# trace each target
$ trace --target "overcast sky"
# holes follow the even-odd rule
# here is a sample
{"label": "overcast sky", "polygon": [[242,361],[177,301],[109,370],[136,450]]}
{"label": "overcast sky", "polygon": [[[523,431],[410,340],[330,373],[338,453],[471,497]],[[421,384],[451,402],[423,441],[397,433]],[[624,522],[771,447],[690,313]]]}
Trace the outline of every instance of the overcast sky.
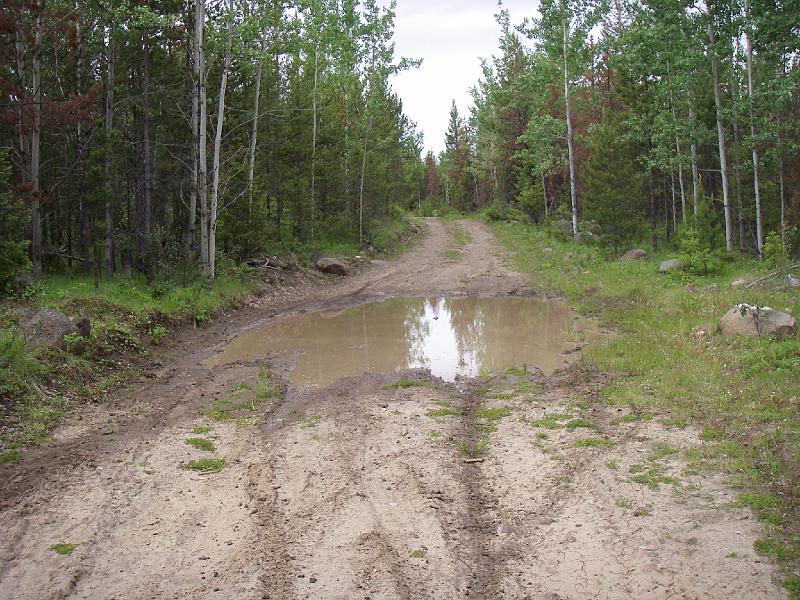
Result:
{"label": "overcast sky", "polygon": [[[421,67],[401,74],[393,80],[393,87],[403,100],[404,111],[424,133],[424,150],[442,151],[451,102],[454,98],[461,113],[465,114],[472,103],[469,90],[481,77],[480,58],[487,58],[498,53],[498,39],[500,30],[493,16],[497,11],[497,0],[398,0],[395,25],[396,56],[424,59]],[[504,0],[504,7],[511,11],[512,23],[518,23],[526,16],[534,16],[539,0]]]}

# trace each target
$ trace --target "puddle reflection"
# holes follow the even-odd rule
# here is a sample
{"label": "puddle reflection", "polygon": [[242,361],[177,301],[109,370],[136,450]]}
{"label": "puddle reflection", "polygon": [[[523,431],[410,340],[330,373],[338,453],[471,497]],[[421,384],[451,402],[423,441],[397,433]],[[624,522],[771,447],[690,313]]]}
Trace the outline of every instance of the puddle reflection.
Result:
{"label": "puddle reflection", "polygon": [[207,366],[258,359],[272,353],[300,353],[289,382],[298,387],[327,386],[340,378],[370,372],[388,372],[412,368],[427,368],[435,375],[451,382],[457,375],[476,376],[483,369],[497,373],[514,365],[536,366],[549,373],[569,364],[563,353],[574,345],[575,322],[571,312],[563,302],[513,298],[463,298],[395,298],[351,308],[315,312],[271,322],[238,336],[219,353],[206,361]]}

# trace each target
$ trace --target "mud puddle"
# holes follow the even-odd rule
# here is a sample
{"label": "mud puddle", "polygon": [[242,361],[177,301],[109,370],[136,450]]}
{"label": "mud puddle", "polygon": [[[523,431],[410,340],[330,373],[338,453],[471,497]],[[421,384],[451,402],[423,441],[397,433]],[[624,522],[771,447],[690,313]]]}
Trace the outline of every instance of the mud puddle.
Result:
{"label": "mud puddle", "polygon": [[342,378],[370,372],[379,373],[418,368],[429,369],[433,375],[452,382],[456,376],[475,376],[484,371],[499,372],[515,365],[540,368],[547,375],[577,359],[577,353],[571,353],[581,324],[565,304],[557,301],[522,298],[435,297],[431,298],[394,298],[349,308],[319,311],[274,321],[238,336],[204,363],[209,367],[241,361],[252,361],[273,353],[298,355],[289,383],[297,387],[325,387]]}

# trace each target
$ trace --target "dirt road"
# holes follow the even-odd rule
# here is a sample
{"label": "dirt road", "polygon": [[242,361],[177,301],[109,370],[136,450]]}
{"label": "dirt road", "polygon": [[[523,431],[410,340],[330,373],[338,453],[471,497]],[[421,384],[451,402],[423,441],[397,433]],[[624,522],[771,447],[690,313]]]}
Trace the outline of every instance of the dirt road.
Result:
{"label": "dirt road", "polygon": [[[527,293],[529,281],[509,269],[507,259],[481,224],[469,221],[446,225],[431,219],[423,245],[335,285],[302,291],[276,305],[255,307],[182,342],[154,379],[75,418],[58,431],[54,444],[29,452],[21,462],[0,467],[0,599],[77,598],[128,599],[151,598],[373,598],[529,598],[533,599],[634,598],[784,598],[783,590],[773,582],[777,569],[752,551],[761,527],[750,513],[735,506],[735,496],[722,477],[702,471],[690,459],[702,445],[697,431],[678,422],[647,420],[592,402],[606,377],[574,368],[547,378],[538,372],[505,374],[447,384],[418,371],[405,375],[424,385],[397,389],[387,388],[399,375],[368,375],[342,380],[321,391],[283,390],[290,363],[278,358],[206,368],[201,364],[235,334],[277,315],[352,304],[395,295],[502,295]],[[226,461],[219,473],[180,467],[205,458]],[[468,232],[470,239],[455,253],[452,226]],[[213,451],[185,444],[193,436],[212,441]]]}

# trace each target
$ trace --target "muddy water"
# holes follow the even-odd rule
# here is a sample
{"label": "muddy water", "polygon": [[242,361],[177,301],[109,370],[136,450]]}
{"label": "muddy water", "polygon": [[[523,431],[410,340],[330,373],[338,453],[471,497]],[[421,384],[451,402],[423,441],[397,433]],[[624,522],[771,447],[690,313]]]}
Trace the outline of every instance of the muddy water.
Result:
{"label": "muddy water", "polygon": [[289,382],[298,387],[324,387],[343,377],[372,372],[389,372],[412,368],[427,368],[435,375],[451,382],[457,375],[476,376],[484,369],[496,373],[515,365],[538,367],[548,374],[566,365],[575,354],[564,354],[574,346],[576,320],[566,305],[560,302],[518,298],[462,298],[395,298],[350,308],[320,311],[274,321],[238,336],[219,353],[206,361],[207,366],[258,359],[272,353],[295,353],[298,357]]}

